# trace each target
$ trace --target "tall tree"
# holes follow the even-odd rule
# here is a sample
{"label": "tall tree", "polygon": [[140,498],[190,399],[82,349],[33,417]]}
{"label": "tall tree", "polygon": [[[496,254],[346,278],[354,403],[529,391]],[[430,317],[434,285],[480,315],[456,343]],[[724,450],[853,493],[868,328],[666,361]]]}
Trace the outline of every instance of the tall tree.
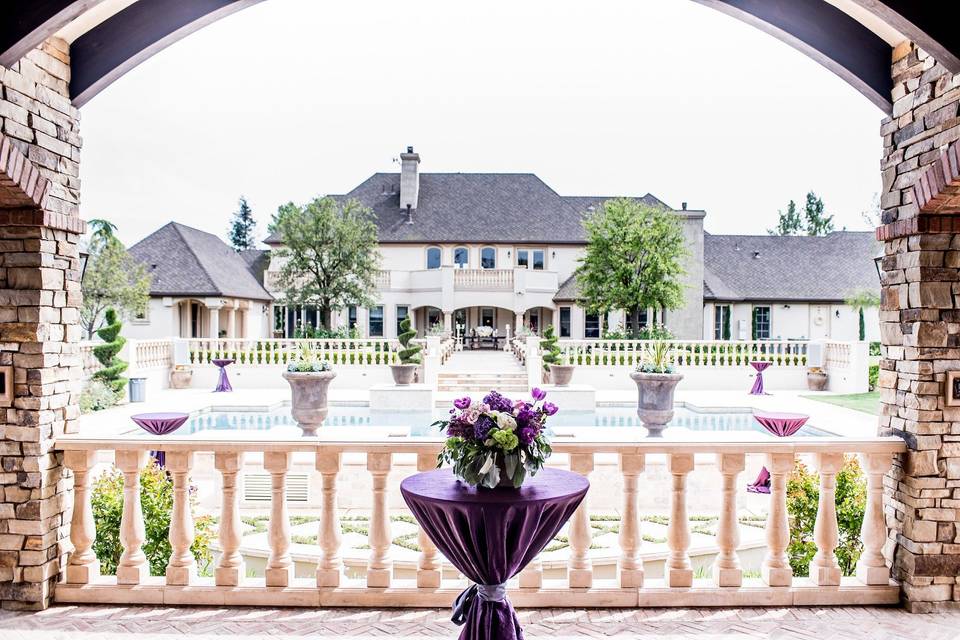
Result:
{"label": "tall tree", "polygon": [[256,247],[255,231],[256,227],[256,222],[253,216],[252,209],[244,196],[240,196],[238,203],[238,210],[234,213],[230,224],[229,235],[230,242],[236,252],[252,249]]}
{"label": "tall tree", "polygon": [[775,229],[768,229],[768,234],[773,235],[785,236],[792,235],[799,235],[803,229],[803,222],[797,208],[795,201],[790,200],[788,204],[786,212],[778,211],[779,218],[777,228]]}
{"label": "tall tree", "polygon": [[134,316],[145,312],[149,301],[151,278],[145,267],[133,258],[113,232],[116,228],[113,224],[103,220],[91,221],[92,232],[88,247],[88,260],[82,283],[83,302],[81,310],[81,323],[90,340],[101,324],[104,312],[111,307],[126,316]]}
{"label": "tall tree", "polygon": [[684,299],[682,277],[685,273],[684,263],[688,253],[680,219],[673,211],[629,198],[619,198],[606,202],[582,221],[587,239],[586,250],[575,272],[583,304],[589,312],[604,314],[614,309],[625,309],[628,314],[628,327],[634,336],[640,332],[639,317],[641,310],[649,308],[674,309],[682,306]]}
{"label": "tall tree", "polygon": [[867,289],[855,291],[845,302],[849,306],[858,309],[859,321],[859,340],[863,342],[866,338],[865,315],[865,309],[879,306],[880,302],[879,296],[875,291]]}
{"label": "tall tree", "polygon": [[279,288],[284,291],[284,302],[291,304],[309,304],[318,306],[322,325],[329,329],[332,310],[348,305],[368,306],[374,302],[373,295],[380,259],[376,226],[373,212],[355,200],[341,203],[329,197],[315,199],[304,206],[289,203],[281,206],[271,222],[270,231],[279,235],[284,246],[274,253],[283,263],[278,279]]}
{"label": "tall tree", "polygon": [[811,190],[806,196],[804,212],[805,222],[807,235],[812,236],[821,236],[826,235],[834,231],[833,216],[825,214],[825,207],[822,199]]}

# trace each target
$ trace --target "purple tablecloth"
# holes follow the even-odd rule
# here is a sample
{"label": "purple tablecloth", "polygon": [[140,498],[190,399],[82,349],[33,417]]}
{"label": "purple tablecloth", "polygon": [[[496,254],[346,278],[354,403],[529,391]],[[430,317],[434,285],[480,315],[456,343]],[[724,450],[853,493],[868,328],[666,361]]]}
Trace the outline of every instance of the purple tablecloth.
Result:
{"label": "purple tablecloth", "polygon": [[[809,415],[794,413],[789,413],[754,411],[753,416],[768,432],[777,437],[788,437],[794,435],[809,419]],[[770,494],[770,474],[766,467],[763,467],[756,480],[747,487],[749,492]]]}
{"label": "purple tablecloth", "polygon": [[574,473],[548,468],[529,478],[519,490],[503,489],[490,490],[473,488],[456,480],[449,468],[410,476],[401,482],[401,494],[420,525],[442,554],[475,585],[462,593],[457,599],[458,611],[464,614],[465,624],[460,640],[522,640],[523,633],[512,606],[506,597],[504,585],[542,551],[571,516],[586,494],[589,484],[584,477]]}
{"label": "purple tablecloth", "polygon": [[[165,435],[171,433],[176,430],[185,423],[189,416],[187,413],[171,412],[155,412],[149,413],[136,414],[130,417],[137,425],[152,434],[157,435]],[[163,451],[151,451],[151,455],[157,462],[160,467],[165,466],[165,455]]]}
{"label": "purple tablecloth", "polygon": [[233,391],[232,386],[227,376],[226,367],[236,361],[233,359],[215,359],[211,362],[220,369],[218,383],[217,387],[214,390],[214,392],[229,392]]}
{"label": "purple tablecloth", "polygon": [[757,371],[755,381],[750,392],[753,395],[765,395],[762,374],[762,372],[773,363],[762,361],[753,361],[749,364]]}

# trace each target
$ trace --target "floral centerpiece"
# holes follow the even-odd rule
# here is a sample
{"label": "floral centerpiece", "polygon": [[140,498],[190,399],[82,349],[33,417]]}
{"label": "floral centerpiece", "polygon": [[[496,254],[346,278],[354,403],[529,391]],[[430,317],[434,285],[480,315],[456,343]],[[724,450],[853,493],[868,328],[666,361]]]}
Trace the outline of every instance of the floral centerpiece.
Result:
{"label": "floral centerpiece", "polygon": [[469,396],[455,400],[448,419],[433,424],[446,432],[447,439],[438,458],[438,467],[445,463],[450,463],[456,476],[469,485],[489,488],[502,487],[520,488],[529,473],[531,477],[541,469],[552,450],[545,433],[547,418],[557,413],[559,407],[545,400],[546,392],[534,387],[531,400],[511,400],[492,390],[480,403],[474,403]]}
{"label": "floral centerpiece", "polygon": [[674,360],[671,343],[663,340],[657,340],[650,343],[644,351],[642,360],[630,375],[636,384],[638,391],[638,404],[637,413],[647,430],[650,437],[660,437],[674,415],[674,392],[676,387],[683,378],[683,374],[675,373]]}

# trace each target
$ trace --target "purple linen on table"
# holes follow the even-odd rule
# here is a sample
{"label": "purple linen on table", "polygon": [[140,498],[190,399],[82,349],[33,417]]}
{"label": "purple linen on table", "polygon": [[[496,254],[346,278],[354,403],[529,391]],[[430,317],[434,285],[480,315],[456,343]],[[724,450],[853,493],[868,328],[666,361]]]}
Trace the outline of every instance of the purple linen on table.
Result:
{"label": "purple linen on table", "polygon": [[232,392],[233,390],[226,371],[227,366],[235,362],[233,359],[213,359],[212,363],[220,369],[219,374],[218,383],[213,392]]}
{"label": "purple linen on table", "polygon": [[756,480],[747,486],[747,492],[768,494],[771,492],[770,485],[770,475],[768,469],[764,466],[761,470]]}
{"label": "purple linen on table", "polygon": [[765,395],[762,372],[772,364],[770,362],[754,361],[749,364],[757,371],[755,381],[749,394],[756,395]]}
{"label": "purple linen on table", "polygon": [[400,483],[403,498],[422,528],[446,559],[475,584],[485,587],[471,587],[458,598],[464,612],[465,625],[460,640],[522,640],[523,633],[511,604],[497,587],[516,575],[544,549],[571,516],[586,494],[589,484],[586,478],[575,473],[549,468],[528,479],[520,489],[478,489],[459,482],[448,468],[410,476]]}
{"label": "purple linen on table", "polygon": [[753,414],[756,421],[764,427],[769,432],[773,435],[780,437],[786,437],[791,436],[804,426],[809,418],[808,415],[793,413],[779,413],[756,411]]}
{"label": "purple linen on table", "polygon": [[174,431],[184,424],[189,416],[187,413],[171,412],[157,412],[155,413],[144,413],[131,416],[131,419],[139,426],[150,433],[156,435],[165,435]]}

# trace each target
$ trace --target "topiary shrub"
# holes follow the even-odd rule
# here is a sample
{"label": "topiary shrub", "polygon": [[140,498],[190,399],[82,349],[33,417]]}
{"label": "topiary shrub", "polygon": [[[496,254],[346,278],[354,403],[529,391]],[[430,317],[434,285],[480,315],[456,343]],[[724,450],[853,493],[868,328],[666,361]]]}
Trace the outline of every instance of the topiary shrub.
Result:
{"label": "topiary shrub", "polygon": [[[148,560],[151,575],[160,576],[165,574],[166,566],[172,552],[168,537],[173,501],[173,481],[159,466],[151,462],[141,473],[140,484],[140,495],[146,534],[143,550]],[[101,565],[101,574],[114,575],[123,550],[120,540],[120,530],[123,508],[123,473],[115,467],[98,477],[93,486],[91,499],[96,531],[93,549]],[[210,545],[214,537],[215,523],[214,518],[208,515],[195,517],[195,539],[191,548],[200,573],[208,573],[213,559]],[[196,507],[196,490],[191,486],[191,506]]]}
{"label": "topiary shrub", "polygon": [[400,332],[398,339],[402,348],[397,355],[402,365],[413,364],[420,364],[421,359],[420,357],[421,347],[415,344],[411,344],[412,339],[416,336],[416,331],[412,328],[409,315],[400,322]]}
{"label": "topiary shrub", "polygon": [[105,315],[106,325],[97,331],[97,335],[103,340],[105,344],[97,345],[93,350],[94,355],[103,367],[92,375],[93,379],[101,381],[114,391],[119,397],[128,381],[120,375],[128,368],[128,363],[116,357],[125,345],[125,339],[119,335],[122,327],[115,310],[111,308],[106,310]]}
{"label": "topiary shrub", "polygon": [[[810,563],[816,552],[814,530],[819,498],[819,475],[798,460],[787,482],[787,505],[790,518],[790,542],[787,552],[795,576],[807,576]],[[843,575],[853,575],[862,550],[860,534],[866,503],[866,482],[856,456],[847,456],[836,478],[836,507],[839,530],[839,541],[835,553]]]}
{"label": "topiary shrub", "polygon": [[540,344],[543,353],[542,357],[543,369],[548,372],[550,371],[550,365],[561,365],[562,353],[558,346],[558,339],[555,333],[554,326],[551,324],[546,326],[543,332],[543,339],[541,339]]}

